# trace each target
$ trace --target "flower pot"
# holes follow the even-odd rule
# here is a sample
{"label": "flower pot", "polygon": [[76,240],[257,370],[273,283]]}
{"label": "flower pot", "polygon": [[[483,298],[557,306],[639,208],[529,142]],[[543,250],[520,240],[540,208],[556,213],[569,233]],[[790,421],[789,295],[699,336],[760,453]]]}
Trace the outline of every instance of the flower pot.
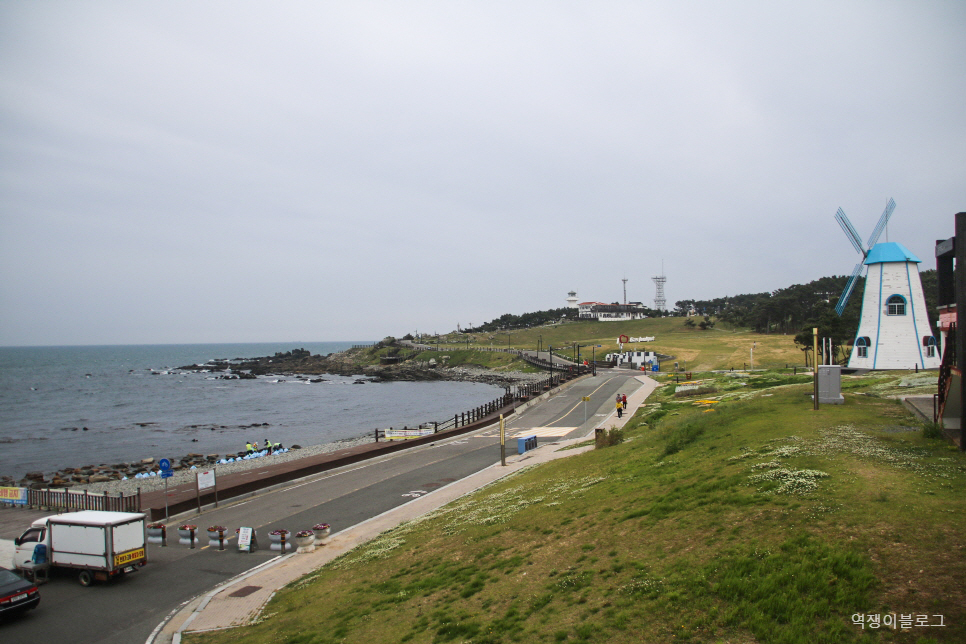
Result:
{"label": "flower pot", "polygon": [[148,543],[158,544],[162,544],[162,535],[165,528],[159,527],[147,527],[147,539]]}
{"label": "flower pot", "polygon": [[328,537],[331,531],[330,527],[322,530],[313,530],[316,543],[322,543],[324,539]]}
{"label": "flower pot", "polygon": [[[271,540],[270,550],[283,552],[282,535],[280,534],[269,534],[270,542]],[[292,537],[290,533],[285,535],[286,539],[284,546],[284,552],[292,549],[291,541]]]}
{"label": "flower pot", "polygon": [[[215,547],[220,547],[219,532],[217,531],[207,531],[207,535],[209,539],[209,545]],[[226,543],[228,540],[228,531],[226,530],[222,532],[224,540]]]}
{"label": "flower pot", "polygon": [[[179,528],[178,530],[179,540],[179,545],[192,545],[191,538],[191,531]],[[199,539],[197,529],[194,532],[194,541],[196,545]]]}
{"label": "flower pot", "polygon": [[295,539],[298,553],[304,553],[313,551],[315,548],[315,534],[305,536],[296,536]]}

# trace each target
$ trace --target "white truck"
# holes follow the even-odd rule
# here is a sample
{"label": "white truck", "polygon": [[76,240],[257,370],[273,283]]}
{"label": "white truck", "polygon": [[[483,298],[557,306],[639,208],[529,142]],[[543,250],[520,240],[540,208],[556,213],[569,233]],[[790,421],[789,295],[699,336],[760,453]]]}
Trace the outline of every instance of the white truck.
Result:
{"label": "white truck", "polygon": [[[145,534],[145,515],[141,513],[98,511],[82,511],[45,517],[37,520],[15,541],[14,567],[33,572],[48,566],[79,569],[79,583],[89,587],[95,580],[106,581],[120,574],[136,571],[147,563],[147,554]],[[42,544],[46,548],[38,548]]]}

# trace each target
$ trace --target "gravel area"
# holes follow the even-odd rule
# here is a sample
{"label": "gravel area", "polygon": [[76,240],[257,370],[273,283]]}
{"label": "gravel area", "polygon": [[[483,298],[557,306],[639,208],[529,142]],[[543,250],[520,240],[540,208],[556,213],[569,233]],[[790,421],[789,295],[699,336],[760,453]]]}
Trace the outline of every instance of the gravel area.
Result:
{"label": "gravel area", "polygon": [[[216,474],[229,474],[267,465],[304,458],[370,443],[375,439],[370,436],[310,446],[304,446],[299,449],[292,449],[284,453],[254,459],[237,461],[227,464],[215,464]],[[81,490],[86,489],[91,492],[115,494],[122,492],[126,494],[134,494],[140,486],[142,492],[161,490],[165,485],[164,480],[159,476],[146,478],[133,478],[73,486],[71,490]],[[197,470],[177,470],[167,481],[169,486],[193,482]]]}

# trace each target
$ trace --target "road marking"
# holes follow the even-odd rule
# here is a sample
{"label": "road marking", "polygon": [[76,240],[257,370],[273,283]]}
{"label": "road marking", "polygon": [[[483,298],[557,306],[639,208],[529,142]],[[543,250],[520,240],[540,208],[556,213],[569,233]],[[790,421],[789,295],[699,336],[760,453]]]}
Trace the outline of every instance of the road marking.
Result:
{"label": "road marking", "polygon": [[418,490],[416,491],[410,491],[412,492],[402,494],[401,496],[406,497],[412,497],[416,498],[421,496],[425,494],[427,494],[427,492],[422,490]]}
{"label": "road marking", "polygon": [[556,437],[563,436],[576,429],[576,427],[533,427],[535,428],[525,429],[513,435],[509,436],[509,438],[517,438],[523,436],[530,436],[535,435],[539,437]]}

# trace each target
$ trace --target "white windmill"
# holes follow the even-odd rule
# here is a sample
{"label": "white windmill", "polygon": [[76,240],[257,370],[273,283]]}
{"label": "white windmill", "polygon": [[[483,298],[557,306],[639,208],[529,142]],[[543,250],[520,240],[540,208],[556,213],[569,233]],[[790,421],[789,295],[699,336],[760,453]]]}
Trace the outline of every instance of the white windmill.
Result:
{"label": "white windmill", "polygon": [[852,244],[862,257],[846,284],[836,307],[837,315],[842,315],[863,266],[868,267],[859,326],[848,365],[849,368],[886,369],[938,368],[941,362],[928,319],[926,305],[917,264],[922,262],[901,244],[894,242],[877,243],[879,237],[885,229],[895,207],[895,203],[891,198],[865,246],[841,208],[837,211],[835,218]]}

